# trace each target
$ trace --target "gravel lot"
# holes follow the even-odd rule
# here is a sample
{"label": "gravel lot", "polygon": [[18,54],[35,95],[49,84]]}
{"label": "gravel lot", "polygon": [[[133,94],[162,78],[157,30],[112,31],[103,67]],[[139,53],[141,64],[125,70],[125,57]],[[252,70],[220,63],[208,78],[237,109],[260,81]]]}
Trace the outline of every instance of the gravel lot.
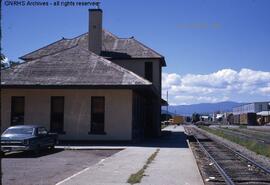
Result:
{"label": "gravel lot", "polygon": [[106,158],[114,154],[120,150],[55,150],[54,152],[46,151],[41,152],[39,155],[34,155],[30,153],[16,153],[5,156],[2,160],[2,184],[7,185],[53,185],[58,182],[64,179],[85,168],[97,163],[102,159]]}

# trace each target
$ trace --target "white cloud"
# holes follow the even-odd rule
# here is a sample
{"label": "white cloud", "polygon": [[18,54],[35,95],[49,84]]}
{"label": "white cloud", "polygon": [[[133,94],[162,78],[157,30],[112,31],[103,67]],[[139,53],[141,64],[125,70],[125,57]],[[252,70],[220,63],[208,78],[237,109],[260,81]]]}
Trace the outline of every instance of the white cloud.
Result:
{"label": "white cloud", "polygon": [[[181,83],[181,76],[177,75],[179,74],[173,73],[170,74],[164,73],[162,75],[162,81],[164,85],[163,84],[163,88],[169,88],[174,85],[179,85],[177,84]],[[169,86],[166,86],[167,85]]]}
{"label": "white cloud", "polygon": [[268,87],[264,87],[260,88],[259,89],[260,92],[265,94],[269,96],[270,96],[270,84],[268,84],[269,86]]}
{"label": "white cloud", "polygon": [[162,80],[162,91],[163,97],[165,97],[167,89],[169,92],[169,103],[174,104],[186,104],[208,102],[217,102],[230,100],[233,95],[246,96],[253,95],[254,97],[258,96],[262,96],[269,97],[270,91],[270,72],[257,71],[249,69],[241,69],[240,71],[236,71],[231,69],[223,69],[216,72],[208,74],[189,74],[182,76],[175,73],[167,74],[169,73],[163,73]]}

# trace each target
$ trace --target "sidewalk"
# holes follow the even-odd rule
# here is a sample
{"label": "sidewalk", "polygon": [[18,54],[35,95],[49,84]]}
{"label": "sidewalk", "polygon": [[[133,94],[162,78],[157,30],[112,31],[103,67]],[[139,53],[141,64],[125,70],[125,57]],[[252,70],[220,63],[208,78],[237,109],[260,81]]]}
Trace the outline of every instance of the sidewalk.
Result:
{"label": "sidewalk", "polygon": [[[144,185],[202,185],[204,184],[196,164],[195,158],[194,158],[191,150],[187,147],[177,148],[161,148],[159,153],[154,161],[147,169],[145,175],[146,175],[142,180],[141,184]],[[174,132],[178,132],[183,133],[184,131],[183,127],[180,126],[173,129],[173,127],[168,127],[167,130],[173,130]]]}
{"label": "sidewalk", "polygon": [[171,126],[164,129],[173,132],[169,136],[160,140],[155,140],[147,142],[141,146],[135,147],[129,147],[102,161],[97,164],[86,169],[58,183],[57,185],[78,185],[76,184],[85,185],[128,185],[127,180],[131,174],[135,173],[142,168],[149,156],[155,152],[157,148],[161,148],[155,159],[148,167],[145,172],[145,175],[140,184],[145,185],[198,185],[204,185],[194,159],[193,155],[186,142],[182,126],[175,127]]}
{"label": "sidewalk", "polygon": [[144,164],[147,159],[155,150],[155,148],[139,148],[134,147],[132,148],[128,148],[106,159],[101,162],[82,171],[82,173],[77,174],[72,178],[62,181],[64,182],[57,183],[57,185],[128,185],[127,180],[132,173],[136,173]]}

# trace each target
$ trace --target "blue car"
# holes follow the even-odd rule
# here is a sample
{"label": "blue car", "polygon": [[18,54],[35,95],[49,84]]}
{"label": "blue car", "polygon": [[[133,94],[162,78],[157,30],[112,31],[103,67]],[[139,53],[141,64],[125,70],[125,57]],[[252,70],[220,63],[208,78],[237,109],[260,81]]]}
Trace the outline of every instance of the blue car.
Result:
{"label": "blue car", "polygon": [[54,147],[58,140],[58,138],[57,134],[48,132],[45,127],[41,126],[33,125],[20,125],[18,126],[12,126],[5,130],[1,136],[1,151],[2,153],[14,151],[34,151],[37,153],[42,149],[54,149]]}

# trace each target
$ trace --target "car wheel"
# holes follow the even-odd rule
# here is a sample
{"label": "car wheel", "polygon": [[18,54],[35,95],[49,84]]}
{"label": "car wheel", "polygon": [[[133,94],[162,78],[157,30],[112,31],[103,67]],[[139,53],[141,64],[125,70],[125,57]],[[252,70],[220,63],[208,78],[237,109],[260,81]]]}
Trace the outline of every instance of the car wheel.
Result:
{"label": "car wheel", "polygon": [[0,153],[0,156],[1,158],[5,156],[5,154],[2,150]]}
{"label": "car wheel", "polygon": [[50,150],[55,150],[55,145],[51,145],[53,146],[50,146]]}
{"label": "car wheel", "polygon": [[40,145],[38,145],[34,151],[34,152],[36,155],[40,153]]}
{"label": "car wheel", "polygon": [[59,144],[59,140],[57,139],[55,139],[54,142],[55,145],[58,145]]}

